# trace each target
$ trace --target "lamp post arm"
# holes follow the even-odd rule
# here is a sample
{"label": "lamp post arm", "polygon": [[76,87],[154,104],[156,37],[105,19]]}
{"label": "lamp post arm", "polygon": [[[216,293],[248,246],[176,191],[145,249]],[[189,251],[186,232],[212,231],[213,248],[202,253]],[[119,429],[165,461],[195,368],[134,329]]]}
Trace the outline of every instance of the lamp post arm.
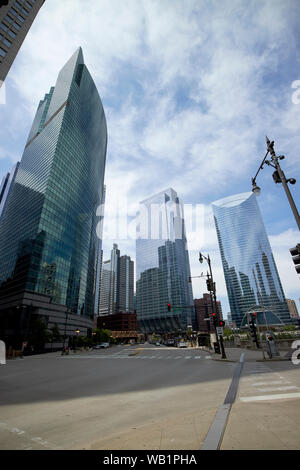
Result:
{"label": "lamp post arm", "polygon": [[269,152],[269,150],[268,150],[260,166],[259,167],[257,172],[254,178],[252,178],[252,182],[255,183],[256,179],[258,175],[258,174],[263,167],[264,164]]}

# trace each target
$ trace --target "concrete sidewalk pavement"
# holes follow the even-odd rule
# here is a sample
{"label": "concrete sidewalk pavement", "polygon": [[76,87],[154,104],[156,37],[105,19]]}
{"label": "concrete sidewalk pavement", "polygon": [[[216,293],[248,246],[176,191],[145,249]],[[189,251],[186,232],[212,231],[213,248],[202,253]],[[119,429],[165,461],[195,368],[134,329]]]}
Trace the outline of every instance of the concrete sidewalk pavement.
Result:
{"label": "concrete sidewalk pavement", "polygon": [[[222,450],[300,450],[300,382],[299,365],[293,365],[285,350],[279,359],[269,360],[256,359],[253,361],[255,351],[246,351],[244,357],[245,361],[238,386],[237,396],[232,405],[220,448]],[[237,351],[229,351],[230,358],[236,358]]]}
{"label": "concrete sidewalk pavement", "polygon": [[264,361],[264,362],[275,361],[284,361],[291,360],[291,355],[286,351],[279,351],[280,356],[275,356],[270,359],[266,351],[263,353],[262,349],[256,350],[241,348],[236,348],[225,348],[225,352],[226,358],[222,358],[221,354],[217,354],[211,351],[207,350],[211,355],[213,360],[217,360],[227,362],[225,361],[234,362],[239,362],[242,354],[244,354],[244,362],[255,362],[255,361],[259,362]]}

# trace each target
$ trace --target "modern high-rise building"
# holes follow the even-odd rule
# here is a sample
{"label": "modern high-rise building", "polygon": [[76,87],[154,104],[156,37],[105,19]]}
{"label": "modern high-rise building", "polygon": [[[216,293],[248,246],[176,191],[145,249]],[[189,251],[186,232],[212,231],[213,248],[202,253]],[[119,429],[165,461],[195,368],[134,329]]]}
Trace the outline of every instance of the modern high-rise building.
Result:
{"label": "modern high-rise building", "polygon": [[294,300],[290,299],[286,299],[291,318],[295,318],[298,319],[299,317],[298,308],[297,310],[296,302]]}
{"label": "modern high-rise building", "polygon": [[111,251],[111,256],[109,260],[103,261],[101,273],[100,295],[99,314],[102,315],[113,314],[118,311],[119,297],[118,287],[119,273],[119,269],[120,251],[117,244],[113,244],[113,248]]}
{"label": "modern high-rise building", "polygon": [[97,215],[99,216],[99,220],[96,231],[97,231],[97,235],[99,239],[99,243],[97,261],[96,265],[95,288],[95,302],[94,311],[96,316],[100,314],[100,298],[101,278],[102,274],[103,254],[102,244],[103,236],[104,214],[105,201],[106,193],[106,187],[104,184],[103,191],[101,200],[101,204],[97,210]]}
{"label": "modern high-rise building", "polygon": [[111,315],[119,312],[128,313],[133,313],[134,311],[133,301],[134,289],[134,264],[130,257],[126,255],[120,256],[120,251],[117,244],[114,244],[111,253],[111,258],[108,260],[103,262],[102,269],[99,312],[100,315]]}
{"label": "modern high-rise building", "polygon": [[120,257],[119,280],[119,311],[123,312],[132,313],[134,312],[134,263],[129,256],[125,255]]}
{"label": "modern high-rise building", "polygon": [[12,169],[12,170],[3,177],[0,187],[0,224],[2,215],[4,212],[9,195],[13,186],[14,181],[19,167],[19,161]]}
{"label": "modern high-rise building", "polygon": [[204,293],[202,298],[198,299],[194,299],[194,301],[197,323],[198,331],[205,333],[215,333],[215,328],[213,322],[213,317],[211,313],[216,313],[216,318],[218,321],[223,319],[222,312],[221,302],[217,300],[217,311],[215,312],[215,308],[211,298],[210,294]]}
{"label": "modern high-rise building", "polygon": [[2,1],[0,5],[0,88],[4,81],[22,44],[34,20],[45,0],[10,0],[6,2]]}
{"label": "modern high-rise building", "polygon": [[170,188],[141,202],[138,217],[136,247],[136,308],[140,329],[146,333],[157,332],[177,332],[181,330],[186,330],[189,325],[196,329],[196,320],[193,302],[190,268],[185,229],[183,206],[174,189]]}
{"label": "modern high-rise building", "polygon": [[103,194],[107,141],[107,129],[104,111],[96,86],[84,62],[82,50],[79,48],[60,71],[56,83],[40,102],[26,143],[24,152],[0,223],[0,325],[2,337],[13,331],[22,336],[26,327],[26,315],[42,315],[50,327],[55,323],[72,336],[77,328],[84,334],[93,326],[96,266],[99,249],[99,240],[96,229],[98,221],[97,210]]}
{"label": "modern high-rise building", "polygon": [[288,308],[277,269],[256,198],[252,191],[224,198],[213,203],[213,211],[229,301],[233,321],[239,328],[246,313],[253,310],[270,312],[270,318],[277,318],[279,323],[288,323],[290,319]]}

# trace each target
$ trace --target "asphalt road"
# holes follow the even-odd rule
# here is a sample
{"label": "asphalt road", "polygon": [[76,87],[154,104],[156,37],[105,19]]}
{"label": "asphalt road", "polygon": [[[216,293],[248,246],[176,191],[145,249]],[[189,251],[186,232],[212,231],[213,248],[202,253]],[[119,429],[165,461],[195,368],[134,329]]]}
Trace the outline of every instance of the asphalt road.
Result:
{"label": "asphalt road", "polygon": [[[108,349],[83,352],[62,356],[58,352],[8,361],[6,365],[0,366],[0,450],[86,449],[125,450],[200,450],[216,422],[237,370],[237,362],[214,360],[210,354],[199,349],[185,349],[158,347],[147,344],[139,346],[114,346]],[[246,351],[246,358],[237,389],[237,395],[230,411],[220,449],[299,449],[300,413],[299,407],[300,383],[299,367],[289,361],[264,363],[256,361],[260,354]],[[234,356],[237,361],[242,351],[232,350],[228,356]]]}
{"label": "asphalt road", "polygon": [[0,394],[1,398],[0,415],[0,449],[200,449],[218,408],[223,401],[231,381],[235,364],[215,362],[208,353],[197,349],[181,349],[170,347],[158,347],[147,344],[139,346],[115,346],[108,349],[62,356],[58,353],[27,357],[9,361],[1,368]]}

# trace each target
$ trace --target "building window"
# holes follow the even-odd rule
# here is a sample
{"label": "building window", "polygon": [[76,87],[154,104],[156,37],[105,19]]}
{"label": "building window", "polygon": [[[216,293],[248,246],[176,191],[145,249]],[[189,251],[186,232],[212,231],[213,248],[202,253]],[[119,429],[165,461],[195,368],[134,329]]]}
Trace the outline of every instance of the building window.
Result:
{"label": "building window", "polygon": [[16,34],[11,30],[9,30],[8,33],[12,38],[15,38],[16,36]]}
{"label": "building window", "polygon": [[15,16],[18,16],[18,12],[13,8],[12,7],[9,11],[9,13],[10,13]]}
{"label": "building window", "polygon": [[0,56],[5,57],[6,56],[6,52],[0,47]]}
{"label": "building window", "polygon": [[10,47],[12,43],[11,44],[11,40],[10,42],[9,40],[5,38],[4,40],[3,38],[3,43],[8,47]]}
{"label": "building window", "polygon": [[7,31],[8,29],[8,28],[4,23],[0,23],[0,27],[3,31]]}
{"label": "building window", "polygon": [[9,16],[7,15],[6,14],[5,19],[8,23],[13,23],[14,22],[12,18]]}

